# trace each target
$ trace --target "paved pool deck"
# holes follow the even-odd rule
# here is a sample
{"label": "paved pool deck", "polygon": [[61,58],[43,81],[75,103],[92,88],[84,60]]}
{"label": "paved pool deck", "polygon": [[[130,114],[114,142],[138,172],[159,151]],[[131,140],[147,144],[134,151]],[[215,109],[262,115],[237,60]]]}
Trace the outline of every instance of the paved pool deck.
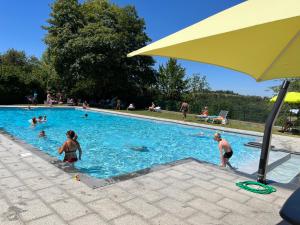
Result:
{"label": "paved pool deck", "polygon": [[[279,211],[285,201],[293,191],[287,187],[277,187],[277,192],[267,195],[260,195],[247,192],[238,188],[235,182],[249,180],[249,177],[206,163],[188,161],[158,170],[136,177],[94,189],[82,182],[75,180],[72,174],[65,172],[31,151],[25,146],[13,140],[6,135],[0,134],[0,225],[30,224],[61,225],[61,224],[82,225],[106,224],[115,225],[199,225],[203,224],[218,225],[270,225],[274,224],[287,225],[279,216]],[[278,140],[278,144],[286,145],[288,151],[297,151],[297,138],[281,137],[277,139],[276,135],[273,140]]]}

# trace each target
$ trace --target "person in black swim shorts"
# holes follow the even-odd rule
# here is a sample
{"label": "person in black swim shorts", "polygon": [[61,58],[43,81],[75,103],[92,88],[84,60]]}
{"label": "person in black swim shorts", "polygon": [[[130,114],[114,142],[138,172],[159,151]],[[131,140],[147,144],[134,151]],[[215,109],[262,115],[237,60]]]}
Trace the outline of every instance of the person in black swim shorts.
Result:
{"label": "person in black swim shorts", "polygon": [[[218,145],[220,153],[220,162],[221,160],[220,166],[225,167],[228,163],[229,159],[232,157],[233,153],[233,151],[230,145],[226,140],[222,138],[220,133],[215,133],[214,138],[214,140],[218,142]],[[224,153],[223,155],[223,151],[224,149]]]}

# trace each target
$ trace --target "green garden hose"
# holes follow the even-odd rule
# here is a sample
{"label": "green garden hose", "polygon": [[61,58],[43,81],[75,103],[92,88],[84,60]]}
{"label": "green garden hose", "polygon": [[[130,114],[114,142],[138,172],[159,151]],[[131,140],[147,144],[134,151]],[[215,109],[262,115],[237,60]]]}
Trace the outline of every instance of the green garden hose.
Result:
{"label": "green garden hose", "polygon": [[[274,187],[263,184],[258,182],[252,181],[243,181],[245,182],[240,182],[236,183],[237,186],[243,189],[254,193],[263,194],[269,194],[273,192],[276,192],[276,189]],[[252,186],[257,186],[255,187],[250,187]]]}

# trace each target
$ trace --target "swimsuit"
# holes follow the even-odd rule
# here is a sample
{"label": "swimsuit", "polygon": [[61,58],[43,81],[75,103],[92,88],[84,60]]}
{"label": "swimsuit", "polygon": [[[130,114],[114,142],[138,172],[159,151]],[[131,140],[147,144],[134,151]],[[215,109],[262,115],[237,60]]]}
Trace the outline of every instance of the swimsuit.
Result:
{"label": "swimsuit", "polygon": [[78,160],[77,157],[76,153],[77,149],[75,150],[69,151],[69,146],[67,145],[68,147],[68,151],[65,151],[65,156],[63,162],[67,162],[72,163],[77,161]]}
{"label": "swimsuit", "polygon": [[232,154],[233,156],[233,151],[232,150],[229,152],[225,152],[223,156],[223,157],[227,159],[231,158]]}

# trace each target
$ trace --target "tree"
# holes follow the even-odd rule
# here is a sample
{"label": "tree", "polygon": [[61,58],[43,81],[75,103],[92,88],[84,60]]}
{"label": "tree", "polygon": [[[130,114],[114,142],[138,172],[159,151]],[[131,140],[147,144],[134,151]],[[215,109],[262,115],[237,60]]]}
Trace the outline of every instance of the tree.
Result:
{"label": "tree", "polygon": [[41,73],[40,62],[36,57],[30,56],[26,56],[25,51],[18,51],[14,49],[10,49],[2,55],[0,57],[2,60],[1,66],[0,83],[0,104],[24,103],[26,99],[25,98],[26,95],[32,95],[33,91],[37,91],[39,94],[43,94],[42,85],[42,80],[38,78]]}
{"label": "tree", "polygon": [[[295,78],[291,79],[286,79],[290,81],[290,84],[288,90],[290,92],[300,92],[300,79]],[[277,86],[270,87],[270,88],[276,95],[279,92],[281,85]]]}
{"label": "tree", "polygon": [[187,91],[194,94],[198,93],[202,93],[205,92],[210,91],[210,87],[208,82],[206,78],[206,76],[202,76],[199,74],[193,74],[192,76],[187,79]]}
{"label": "tree", "polygon": [[[90,0],[85,2],[81,5],[75,0],[70,1],[64,0],[57,0],[52,7],[51,17],[48,21],[50,25],[44,29],[49,30],[45,40],[49,48],[49,52],[53,58],[55,68],[58,74],[72,95],[87,98],[107,98],[118,95],[124,98],[133,95],[143,95],[148,86],[154,83],[155,79],[155,73],[152,67],[155,61],[150,57],[140,57],[128,58],[127,54],[132,51],[142,47],[150,40],[144,31],[145,27],[144,20],[139,18],[134,7],[129,6],[122,8],[112,4],[105,0]],[[73,16],[65,15],[69,12]]]}
{"label": "tree", "polygon": [[40,63],[40,68],[41,72],[39,74],[39,78],[42,82],[42,86],[45,92],[49,90],[61,91],[65,91],[62,84],[61,80],[57,73],[55,69],[53,60],[50,55],[48,51],[47,52],[46,50],[42,56]]}
{"label": "tree", "polygon": [[56,71],[60,76],[64,86],[69,89],[78,75],[74,69],[77,65],[77,57],[76,50],[72,44],[72,42],[78,35],[79,29],[83,27],[84,23],[83,16],[80,9],[80,6],[77,0],[58,0],[53,3],[51,7],[52,11],[50,17],[47,21],[49,25],[42,27],[49,32],[48,33],[45,38],[45,42],[48,46],[47,50],[51,57]]}
{"label": "tree", "polygon": [[161,65],[159,67],[158,72],[158,76],[157,85],[159,90],[164,97],[168,100],[180,100],[183,92],[186,88],[187,82],[188,81],[184,80],[185,74],[185,69],[179,64],[178,64],[176,59],[170,58],[166,64],[165,66]]}
{"label": "tree", "polygon": [[8,49],[5,54],[3,54],[2,58],[3,64],[11,65],[12,66],[25,66],[25,65],[27,61],[26,55],[24,51],[18,51],[14,49]]}

